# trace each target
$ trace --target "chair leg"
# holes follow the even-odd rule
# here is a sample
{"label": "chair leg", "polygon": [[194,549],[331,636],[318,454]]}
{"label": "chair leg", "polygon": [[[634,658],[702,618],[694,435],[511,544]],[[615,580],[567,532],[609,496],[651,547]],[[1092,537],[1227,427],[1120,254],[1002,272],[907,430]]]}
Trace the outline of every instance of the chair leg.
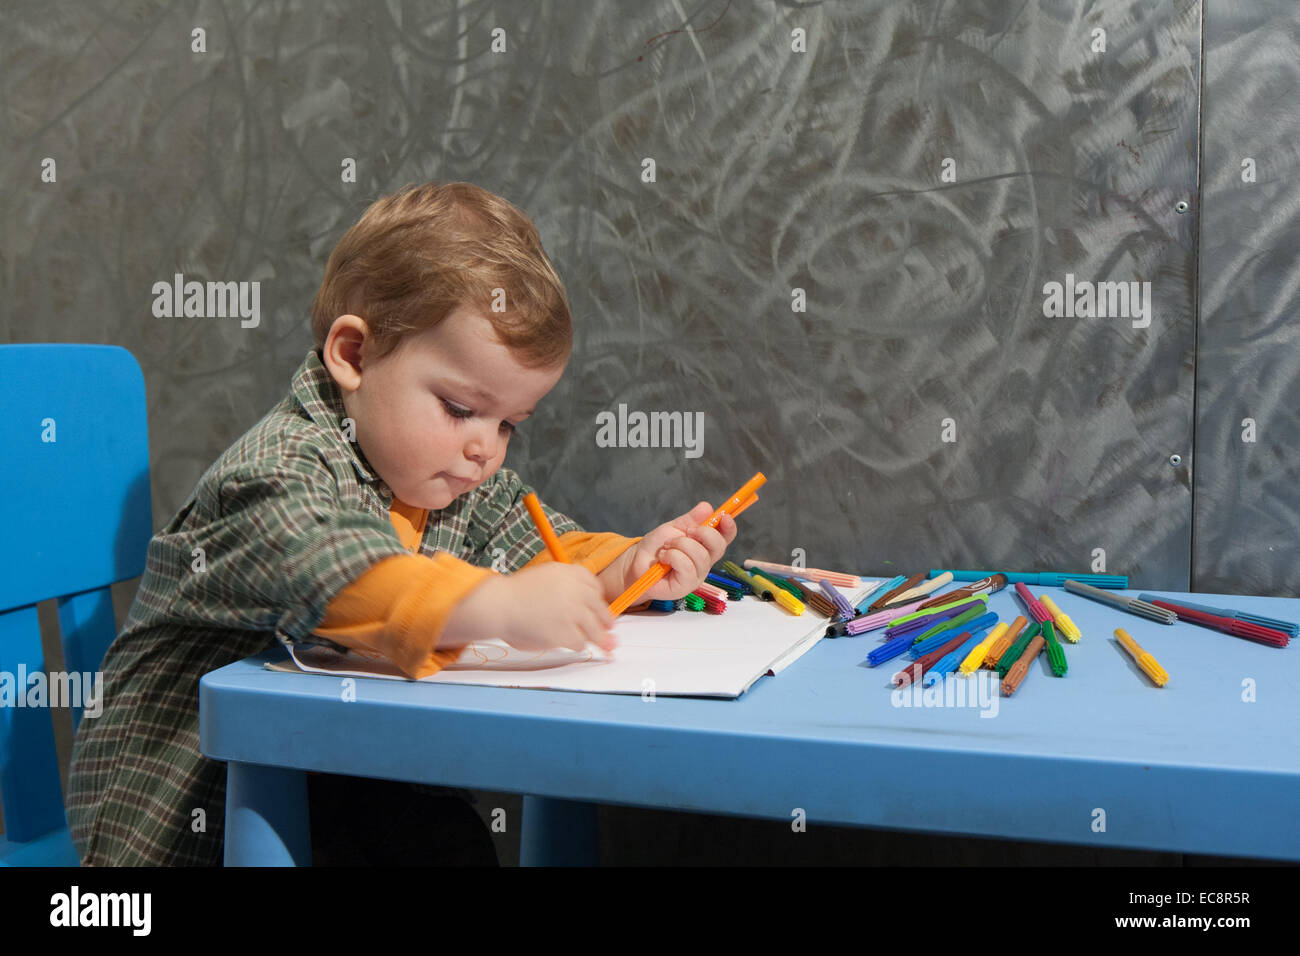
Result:
{"label": "chair leg", "polygon": [[306,776],[305,771],[236,762],[229,762],[227,772],[224,860],[226,866],[311,866],[310,826]]}
{"label": "chair leg", "polygon": [[597,817],[597,805],[590,803],[525,795],[523,803],[523,817],[521,831],[520,866],[594,866],[599,864]]}

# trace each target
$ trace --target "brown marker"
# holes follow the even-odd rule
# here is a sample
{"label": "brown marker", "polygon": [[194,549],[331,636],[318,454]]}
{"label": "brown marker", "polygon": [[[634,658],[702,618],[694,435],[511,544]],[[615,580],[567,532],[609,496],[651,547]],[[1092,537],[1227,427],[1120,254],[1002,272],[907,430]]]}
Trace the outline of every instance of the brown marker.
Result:
{"label": "brown marker", "polygon": [[999,573],[961,588],[931,599],[918,606],[917,611],[967,598],[984,593],[994,593],[1005,587],[1008,581],[1005,574]]}
{"label": "brown marker", "polygon": [[989,669],[996,669],[997,662],[1010,648],[1016,639],[1027,625],[1027,619],[1022,616],[1017,616],[1009,626],[1008,630],[991,645],[982,663],[982,667]]}
{"label": "brown marker", "polygon": [[818,614],[831,619],[835,618],[838,612],[830,600],[823,595],[807,589],[804,593],[803,601]]}
{"label": "brown marker", "polygon": [[1009,697],[1014,693],[1027,674],[1031,663],[1047,643],[1041,634],[1033,638],[1022,655],[1011,667],[1002,683],[1002,695]]}
{"label": "brown marker", "polygon": [[917,586],[928,577],[928,572],[923,571],[911,576],[907,580],[878,599],[867,608],[869,613],[877,611],[885,607],[896,595],[901,594]]}

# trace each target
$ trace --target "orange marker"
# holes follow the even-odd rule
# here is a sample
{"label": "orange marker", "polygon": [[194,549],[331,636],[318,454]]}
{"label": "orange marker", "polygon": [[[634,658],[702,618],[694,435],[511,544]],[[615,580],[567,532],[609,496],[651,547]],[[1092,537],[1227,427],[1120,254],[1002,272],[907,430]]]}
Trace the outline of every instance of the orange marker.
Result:
{"label": "orange marker", "polygon": [[[671,570],[667,563],[661,561],[654,564],[631,586],[608,607],[612,615],[617,616],[622,613]],[[756,490],[767,481],[765,475],[759,471],[747,482],[703,523],[704,526],[716,527],[724,513],[734,516],[757,500]]]}
{"label": "orange marker", "polygon": [[572,563],[560,542],[543,510],[537,495],[532,491],[524,496],[524,504],[549,552],[556,561],[567,564]]}
{"label": "orange marker", "polygon": [[[555,561],[568,564],[572,562],[555,533],[535,493],[531,492],[524,496],[524,504],[547,548]],[[606,653],[612,660],[612,651],[602,648]]]}
{"label": "orange marker", "polygon": [[1006,632],[996,639],[990,647],[982,663],[983,668],[995,669],[1002,655],[1006,653],[1027,625],[1027,618],[1018,615],[1011,623]]}

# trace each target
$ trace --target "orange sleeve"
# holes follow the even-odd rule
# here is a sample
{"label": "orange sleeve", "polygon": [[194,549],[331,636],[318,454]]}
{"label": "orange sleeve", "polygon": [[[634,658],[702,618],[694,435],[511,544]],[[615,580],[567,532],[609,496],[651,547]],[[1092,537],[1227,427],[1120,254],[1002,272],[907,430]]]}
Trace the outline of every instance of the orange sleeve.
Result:
{"label": "orange sleeve", "polygon": [[489,569],[478,567],[444,552],[433,555],[394,555],[376,563],[339,592],[327,605],[325,616],[313,633],[365,654],[382,656],[400,668],[405,675],[416,679],[434,674],[460,657],[461,649],[436,650],[452,609],[479,584],[496,573]]}
{"label": "orange sleeve", "polygon": [[[452,609],[494,571],[471,564],[442,551],[432,556],[396,555],[379,561],[335,595],[326,608],[326,614],[313,633],[364,654],[383,657],[398,666],[406,676],[416,679],[434,674],[460,657],[461,649],[436,649]],[[639,539],[614,534],[573,531],[560,536],[559,540],[574,562],[598,574]],[[422,521],[413,529],[393,521],[405,544],[417,543]],[[553,560],[545,549],[527,563],[527,567]]]}
{"label": "orange sleeve", "polygon": [[[609,532],[570,531],[558,536],[561,544],[573,563],[578,564],[597,574],[607,567],[629,547],[641,540],[641,536],[631,538]],[[544,549],[522,567],[530,567],[553,560],[548,549]]]}

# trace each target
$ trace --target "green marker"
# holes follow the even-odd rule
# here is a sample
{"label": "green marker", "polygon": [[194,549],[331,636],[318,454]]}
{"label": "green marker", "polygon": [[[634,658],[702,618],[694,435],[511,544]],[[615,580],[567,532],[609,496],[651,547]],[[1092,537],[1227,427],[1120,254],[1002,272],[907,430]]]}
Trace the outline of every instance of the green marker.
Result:
{"label": "green marker", "polygon": [[960,625],[986,613],[986,605],[980,604],[953,618],[938,623],[922,633],[913,641],[913,646],[943,631],[949,630],[960,631]]}
{"label": "green marker", "polygon": [[1008,650],[999,659],[996,667],[1000,679],[1005,678],[1010,669],[1023,653],[1032,639],[1040,633],[1041,625],[1036,622],[1024,631]]}
{"label": "green marker", "polygon": [[804,593],[791,581],[765,570],[760,572],[764,577],[790,593],[798,599],[804,601]]}
{"label": "green marker", "polygon": [[924,610],[917,611],[892,619],[889,623],[888,627],[894,627],[912,620],[944,610],[948,609],[961,604],[975,600],[979,600],[987,604],[987,594],[979,594],[958,599],[947,604],[935,606]]}
{"label": "green marker", "polygon": [[694,611],[703,611],[705,604],[702,598],[692,593],[685,596],[683,600],[687,609]]}
{"label": "green marker", "polygon": [[1054,676],[1063,677],[1067,670],[1067,664],[1064,652],[1055,634],[1053,623],[1049,621],[1044,621],[1041,626],[1042,632],[1047,644],[1049,662]]}

